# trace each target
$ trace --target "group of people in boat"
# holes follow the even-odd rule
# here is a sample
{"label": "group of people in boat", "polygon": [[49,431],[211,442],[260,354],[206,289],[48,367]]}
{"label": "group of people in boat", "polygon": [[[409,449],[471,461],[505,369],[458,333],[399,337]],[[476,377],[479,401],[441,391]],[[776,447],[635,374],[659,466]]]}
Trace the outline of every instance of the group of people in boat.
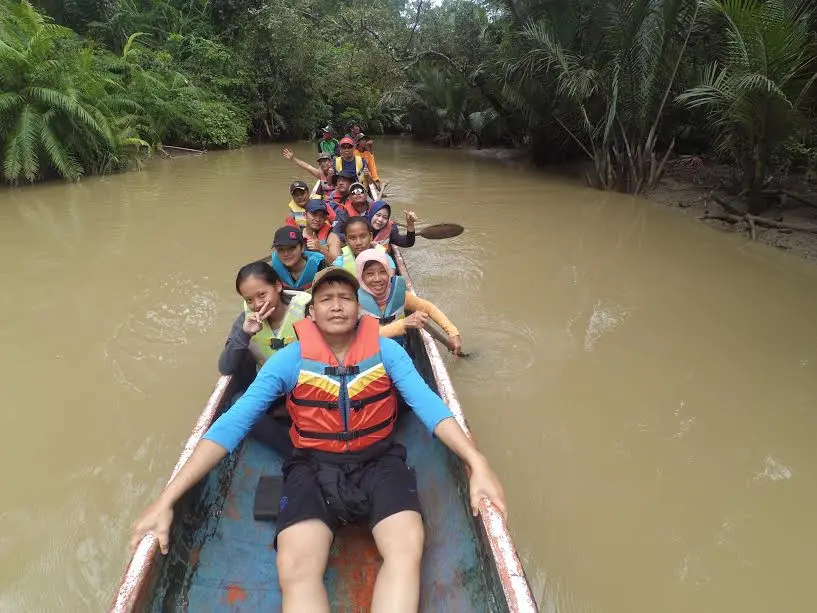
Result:
{"label": "group of people in boat", "polygon": [[461,352],[460,332],[437,306],[407,291],[405,280],[396,270],[391,247],[414,247],[416,214],[405,210],[405,234],[393,223],[391,206],[381,197],[372,153],[371,142],[356,125],[338,142],[327,125],[315,168],[296,158],[288,148],[282,154],[319,180],[314,190],[301,180],[292,182],[283,225],[275,230],[269,261],[254,261],[239,269],[234,286],[244,305],[234,322],[218,362],[219,371],[236,379],[240,390],[229,407],[215,421],[180,472],[135,524],[132,547],[148,532],[157,536],[162,552],[167,554],[173,504],[249,434],[284,456],[283,482],[276,527],[277,566],[284,612],[330,611],[323,576],[335,530],[352,521],[367,521],[383,560],[376,582],[371,611],[417,611],[424,532],[414,472],[406,465],[406,449],[394,440],[394,427],[405,404],[412,409],[429,431],[466,463],[470,470],[470,499],[475,515],[481,498],[486,496],[505,514],[504,492],[495,474],[455,421],[449,409],[421,377],[405,349],[407,330],[424,328],[432,320],[447,333],[453,353]]}

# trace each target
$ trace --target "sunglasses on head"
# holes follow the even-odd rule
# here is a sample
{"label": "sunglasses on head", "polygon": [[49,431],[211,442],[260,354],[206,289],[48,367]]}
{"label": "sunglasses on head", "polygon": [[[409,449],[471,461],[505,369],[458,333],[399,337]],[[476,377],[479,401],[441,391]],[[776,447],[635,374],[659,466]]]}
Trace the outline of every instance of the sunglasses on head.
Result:
{"label": "sunglasses on head", "polygon": [[361,188],[355,188],[350,191],[350,193],[353,195],[360,195],[365,193],[365,190]]}

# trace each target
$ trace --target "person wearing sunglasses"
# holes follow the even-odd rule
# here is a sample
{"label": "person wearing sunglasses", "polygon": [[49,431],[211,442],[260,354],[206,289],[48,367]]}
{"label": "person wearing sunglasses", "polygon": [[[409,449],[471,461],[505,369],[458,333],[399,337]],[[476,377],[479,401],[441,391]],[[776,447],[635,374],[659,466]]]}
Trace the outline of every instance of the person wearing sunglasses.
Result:
{"label": "person wearing sunglasses", "polygon": [[369,211],[370,205],[366,190],[363,184],[359,183],[353,183],[350,187],[348,200],[343,206],[335,208],[336,218],[333,224],[335,229],[335,233],[341,235],[342,229],[350,218],[357,217],[365,217]]}
{"label": "person wearing sunglasses", "polygon": [[354,139],[349,137],[344,137],[339,143],[340,155],[335,158],[335,171],[338,175],[343,172],[350,172],[355,174],[357,181],[366,185],[370,177],[367,163],[358,153]]}

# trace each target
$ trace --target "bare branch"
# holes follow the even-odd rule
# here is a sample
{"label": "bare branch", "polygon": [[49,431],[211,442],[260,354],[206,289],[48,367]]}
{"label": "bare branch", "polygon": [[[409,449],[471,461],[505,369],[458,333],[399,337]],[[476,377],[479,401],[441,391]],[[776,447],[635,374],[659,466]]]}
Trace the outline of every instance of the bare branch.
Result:
{"label": "bare branch", "polygon": [[408,40],[404,49],[403,55],[407,54],[411,44],[417,27],[418,27],[421,8],[424,0],[419,0],[417,5],[417,9],[414,22],[409,39]]}

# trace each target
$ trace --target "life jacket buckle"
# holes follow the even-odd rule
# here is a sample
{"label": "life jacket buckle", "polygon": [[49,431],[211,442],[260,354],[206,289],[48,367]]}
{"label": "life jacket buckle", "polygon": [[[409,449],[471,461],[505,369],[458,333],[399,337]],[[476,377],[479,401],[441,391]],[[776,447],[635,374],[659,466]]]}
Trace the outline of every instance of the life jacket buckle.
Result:
{"label": "life jacket buckle", "polygon": [[285,348],[289,344],[286,339],[272,338],[270,341],[270,348],[274,350],[279,350]]}
{"label": "life jacket buckle", "polygon": [[357,432],[349,431],[339,433],[338,439],[344,442],[348,442],[357,439],[359,436]]}
{"label": "life jacket buckle", "polygon": [[355,365],[356,366],[346,366],[330,367],[326,367],[324,374],[331,376],[346,376],[355,375],[359,374],[359,367]]}

